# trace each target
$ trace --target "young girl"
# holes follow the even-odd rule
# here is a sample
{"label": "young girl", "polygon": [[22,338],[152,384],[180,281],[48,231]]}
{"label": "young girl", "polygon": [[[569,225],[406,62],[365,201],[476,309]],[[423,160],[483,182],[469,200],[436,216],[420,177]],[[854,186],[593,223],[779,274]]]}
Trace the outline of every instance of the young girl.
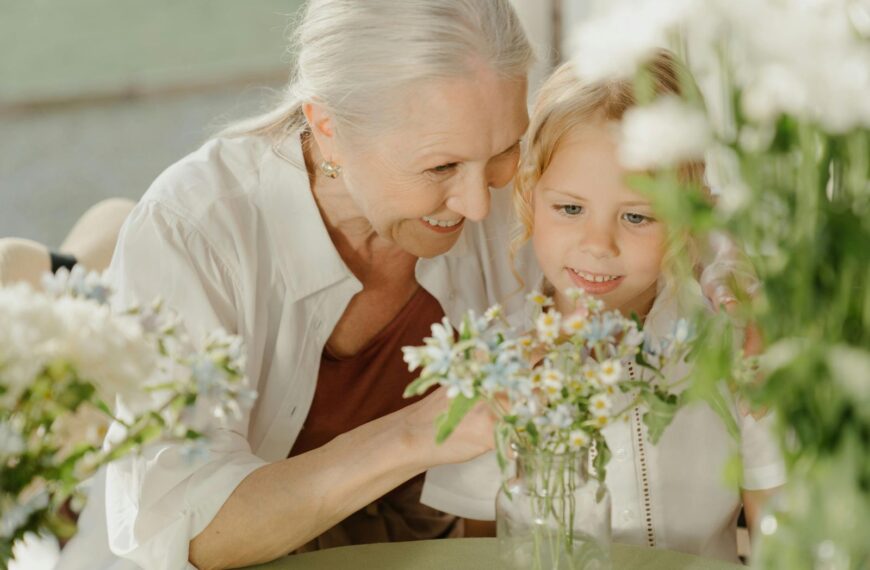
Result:
{"label": "young girl", "polygon": [[[524,231],[520,241],[531,240],[545,278],[544,289],[554,297],[556,309],[567,315],[573,307],[564,292],[579,287],[606,302],[607,308],[641,316],[652,335],[665,335],[689,305],[704,302],[697,282],[675,280],[673,268],[681,256],[691,256],[691,241],[668,243],[666,227],[656,217],[648,198],[632,189],[625,180],[628,173],[619,161],[618,128],[624,114],[635,102],[630,81],[582,82],[570,63],[559,68],[539,91],[528,137],[529,147],[521,165],[515,187],[517,211]],[[766,421],[732,411],[742,432],[739,444],[730,436],[719,415],[700,401],[682,408],[657,445],[650,444],[640,408],[630,411],[627,421],[616,421],[603,431],[613,454],[605,479],[612,498],[613,541],[677,550],[737,562],[736,521],[743,504],[750,526],[766,493],[784,482],[784,468],[777,448],[767,429]],[[470,518],[494,519],[494,499],[500,479],[491,453],[472,462],[429,470],[423,503]],[[663,52],[654,60],[651,71],[658,95],[678,94],[677,70],[673,59]],[[739,451],[743,466],[742,489],[729,488],[724,479],[725,464]],[[680,170],[700,183],[703,166],[691,163]],[[690,371],[686,364],[665,371],[675,379],[683,377]]]}

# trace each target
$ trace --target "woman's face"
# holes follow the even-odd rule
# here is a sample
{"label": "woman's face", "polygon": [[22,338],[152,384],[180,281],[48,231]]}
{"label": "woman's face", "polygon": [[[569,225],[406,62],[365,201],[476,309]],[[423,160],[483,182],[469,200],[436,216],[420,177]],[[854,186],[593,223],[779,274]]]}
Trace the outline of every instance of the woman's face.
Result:
{"label": "woman's face", "polygon": [[608,309],[645,315],[655,298],[662,259],[665,251],[666,233],[664,225],[655,219],[648,199],[631,189],[625,181],[626,172],[619,163],[617,142],[608,124],[574,129],[559,143],[550,163],[535,187],[533,196],[534,214],[533,243],[538,260],[546,277],[555,286],[557,307],[562,312],[572,309],[564,294],[568,288],[581,288],[604,301]]}
{"label": "woman's face", "polygon": [[342,167],[341,176],[355,206],[378,234],[415,256],[430,257],[447,252],[458,239],[466,220],[480,221],[489,213],[490,189],[506,186],[516,172],[519,155],[519,142],[528,125],[525,78],[505,79],[488,70],[481,70],[472,78],[432,80],[410,91],[402,107],[397,109],[396,127],[365,140],[343,145],[336,140],[336,160]]}

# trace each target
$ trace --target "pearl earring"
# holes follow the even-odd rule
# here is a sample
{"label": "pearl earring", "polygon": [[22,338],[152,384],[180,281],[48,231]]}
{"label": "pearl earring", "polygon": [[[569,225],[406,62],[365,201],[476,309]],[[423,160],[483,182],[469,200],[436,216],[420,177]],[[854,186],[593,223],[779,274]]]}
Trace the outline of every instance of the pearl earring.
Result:
{"label": "pearl earring", "polygon": [[334,179],[338,177],[341,171],[341,167],[333,162],[328,160],[325,160],[320,163],[319,167],[322,172],[329,178]]}

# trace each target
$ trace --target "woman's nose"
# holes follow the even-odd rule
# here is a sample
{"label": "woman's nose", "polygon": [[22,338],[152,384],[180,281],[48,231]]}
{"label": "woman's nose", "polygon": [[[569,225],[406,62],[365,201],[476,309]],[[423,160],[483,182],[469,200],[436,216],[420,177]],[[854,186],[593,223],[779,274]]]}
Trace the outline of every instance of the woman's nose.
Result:
{"label": "woman's nose", "polygon": [[446,205],[451,211],[455,212],[472,221],[481,221],[488,215],[490,207],[490,190],[489,185],[481,179],[467,185],[446,200]]}

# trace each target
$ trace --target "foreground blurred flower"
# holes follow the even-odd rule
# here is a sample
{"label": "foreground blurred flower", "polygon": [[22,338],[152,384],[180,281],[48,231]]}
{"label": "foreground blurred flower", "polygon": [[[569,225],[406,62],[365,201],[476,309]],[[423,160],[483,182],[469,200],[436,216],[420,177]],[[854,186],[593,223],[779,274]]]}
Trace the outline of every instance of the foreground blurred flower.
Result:
{"label": "foreground blurred flower", "polygon": [[[675,14],[667,0],[661,6],[670,16],[648,14],[648,2],[609,1],[609,15],[587,21],[576,58],[579,72],[600,69],[597,78],[627,77],[636,81],[639,108],[626,115],[620,153],[625,162],[651,173],[633,177],[632,184],[652,198],[656,213],[674,235],[733,236],[741,241],[746,263],[720,263],[706,269],[703,287],[716,305],[727,305],[728,314],[704,318],[693,358],[695,372],[690,390],[699,395],[715,396],[722,378],[729,379],[746,413],[773,412],[790,480],[762,524],[755,559],[756,567],[804,570],[823,568],[864,569],[870,559],[870,461],[870,298],[868,286],[870,262],[870,182],[870,8],[864,0],[707,0]],[[684,184],[674,159],[691,159],[690,145],[676,139],[677,125],[695,124],[699,134],[706,120],[710,134],[704,180],[719,198],[713,202],[694,184]],[[679,70],[682,103],[664,103],[649,92],[649,62],[656,49],[668,47],[692,70]],[[654,366],[692,330],[684,327],[669,343],[645,339],[642,358]],[[756,366],[733,358],[738,345],[759,354]],[[629,34],[607,33],[624,17]],[[719,259],[736,259],[720,249]],[[617,56],[612,62],[603,57],[612,51]],[[702,107],[698,90],[707,97]]]}
{"label": "foreground blurred flower", "polygon": [[625,167],[632,170],[643,170],[661,167],[674,167],[690,161],[702,160],[712,140],[710,129],[704,112],[674,97],[662,97],[649,105],[630,109],[626,112],[621,125],[620,160]]}
{"label": "foreground blurred flower", "polygon": [[692,0],[642,0],[637,2],[608,4],[608,9],[585,22],[575,30],[573,37],[573,53],[578,72],[584,80],[591,81],[614,77],[623,78],[632,78],[640,66],[658,49],[666,45],[668,36],[679,23],[685,20],[692,7]]}
{"label": "foreground blurred flower", "polygon": [[[0,496],[0,567],[6,567],[15,544],[28,532],[48,531],[67,538],[76,527],[61,514],[60,505],[75,492],[77,484],[103,465],[162,437],[190,442],[191,458],[203,447],[193,441],[241,417],[257,395],[244,384],[245,357],[240,339],[215,330],[202,342],[195,342],[186,335],[177,317],[157,302],[148,307],[114,311],[109,308],[111,290],[100,276],[77,268],[44,279],[44,292],[37,292],[24,284],[0,289]],[[110,423],[116,420],[125,433],[118,441],[103,444]],[[130,412],[121,419],[112,414],[117,400]]]}

